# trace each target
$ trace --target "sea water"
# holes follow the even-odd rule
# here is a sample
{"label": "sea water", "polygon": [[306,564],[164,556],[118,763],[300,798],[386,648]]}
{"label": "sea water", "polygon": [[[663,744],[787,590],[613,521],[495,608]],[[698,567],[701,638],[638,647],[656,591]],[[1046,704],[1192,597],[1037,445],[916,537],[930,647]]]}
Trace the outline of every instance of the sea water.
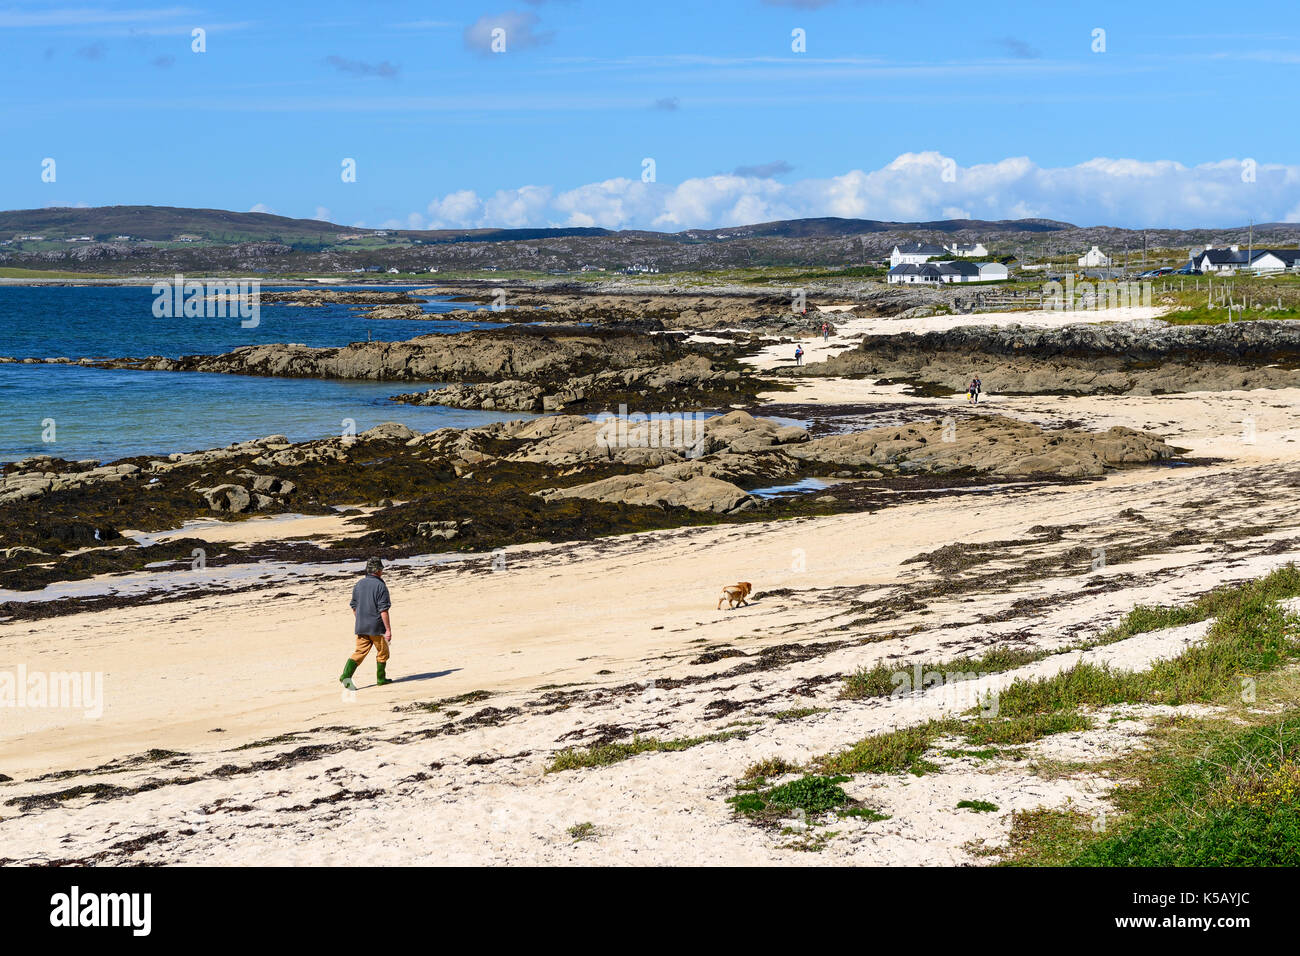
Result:
{"label": "sea water", "polygon": [[[93,369],[74,365],[0,364],[0,462],[38,455],[107,461],[130,456],[200,450],[279,433],[299,442],[341,434],[354,423],[357,433],[383,421],[397,421],[422,432],[445,426],[466,427],[523,415],[396,404],[389,397],[441,383],[322,380],[215,374]],[[154,318],[151,287],[76,287],[0,286],[0,356],[68,359],[220,354],[244,345],[290,342],[319,347],[336,347],[359,341],[398,341],[425,334],[446,334],[500,325],[494,322],[367,320],[359,309],[342,305],[307,307],[262,303],[256,328],[244,328],[238,318]],[[425,312],[444,312],[468,306],[447,299],[426,297]],[[392,291],[411,287],[383,286]]]}

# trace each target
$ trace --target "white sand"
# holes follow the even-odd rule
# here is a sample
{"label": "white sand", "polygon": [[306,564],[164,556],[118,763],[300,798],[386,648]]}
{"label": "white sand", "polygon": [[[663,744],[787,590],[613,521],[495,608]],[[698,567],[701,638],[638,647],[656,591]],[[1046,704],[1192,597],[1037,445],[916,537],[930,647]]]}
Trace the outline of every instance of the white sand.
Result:
{"label": "white sand", "polygon": [[[286,579],[263,591],[0,625],[0,670],[102,672],[106,707],[97,721],[69,709],[0,710],[0,797],[0,857],[27,861],[108,853],[103,862],[258,863],[982,863],[970,848],[1004,844],[1012,810],[1071,805],[1101,811],[1111,782],[1087,772],[1047,780],[1027,762],[939,758],[945,771],[924,777],[860,775],[845,787],[892,819],[847,822],[819,854],[781,848],[793,840],[734,820],[726,800],[747,765],[778,754],[797,761],[845,748],[864,736],[969,706],[971,692],[1005,686],[1015,672],[902,700],[839,701],[841,676],[859,667],[949,658],[1001,642],[1057,650],[1105,629],[1135,604],[1180,602],[1224,582],[1257,577],[1295,557],[1300,527],[1292,491],[1300,479],[1300,389],[1137,398],[992,398],[992,409],[1030,419],[1149,428],[1219,464],[1125,470],[1094,483],[899,497],[898,505],[873,513],[660,532],[568,545],[509,548],[501,572],[472,561],[394,571],[394,674],[406,680],[374,688],[372,661],[362,666],[355,696],[334,681],[351,646],[347,580]],[[666,740],[736,730],[750,734],[674,752],[642,754],[611,766],[545,774],[555,752],[596,739],[603,724]],[[1140,745],[1145,710],[1121,723],[1034,744],[1039,758],[1090,759]],[[1090,658],[1136,668],[1200,639],[1202,625],[1145,635],[1088,652]],[[929,589],[951,575],[914,558],[952,544],[981,549],[979,562],[951,578],[972,586],[945,595]],[[826,380],[809,383],[794,401],[880,401],[866,383]],[[146,789],[120,797],[83,796],[24,811],[14,800],[94,783]],[[757,585],[754,604],[734,612],[714,610],[719,586],[742,578]],[[395,712],[394,707],[480,690],[493,692],[485,701],[446,704],[438,712]],[[825,645],[804,659],[776,660],[737,675],[764,648]],[[85,772],[155,747],[185,755]],[[350,748],[280,764],[271,759],[308,744]],[[1079,659],[1069,652],[1021,668],[1020,675],[1051,673]],[[1196,532],[1188,544],[1167,543],[1124,557],[1125,546],[1162,541],[1179,530]],[[1000,810],[983,815],[955,808],[959,799],[989,800]],[[574,844],[565,830],[589,820],[598,837]],[[710,646],[748,655],[692,664]],[[114,844],[156,833],[164,835],[134,851],[112,850]],[[1113,557],[1095,569],[1077,555],[1105,547]],[[778,720],[778,713],[803,706],[825,710],[800,719]],[[551,684],[586,693],[577,699],[552,698]],[[293,740],[250,749],[239,746],[289,733]],[[1254,417],[1253,444],[1242,441],[1242,418]],[[65,779],[35,780],[42,772],[80,770]],[[1251,529],[1218,545],[1216,535]],[[709,677],[677,687],[665,680]]]}
{"label": "white sand", "polygon": [[[1053,328],[1083,323],[1111,323],[1157,318],[1168,310],[1162,306],[1125,306],[1111,309],[1059,311],[1033,311],[932,316],[921,318],[854,317],[843,320],[837,317],[834,309],[822,309],[836,329],[824,342],[821,335],[797,339],[805,350],[804,365],[817,362],[854,347],[863,335],[916,334],[972,325],[989,326],[1025,325],[1041,328]],[[751,361],[758,369],[794,364],[794,342],[766,346]],[[816,312],[808,316],[810,328],[819,328]]]}

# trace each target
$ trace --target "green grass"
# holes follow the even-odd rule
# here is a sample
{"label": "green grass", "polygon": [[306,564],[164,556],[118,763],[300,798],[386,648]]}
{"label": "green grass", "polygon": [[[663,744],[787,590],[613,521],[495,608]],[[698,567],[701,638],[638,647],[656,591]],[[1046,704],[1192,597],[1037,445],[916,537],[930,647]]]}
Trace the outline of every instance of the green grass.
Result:
{"label": "green grass", "polygon": [[1214,615],[1215,621],[1203,641],[1173,658],[1155,661],[1148,670],[1136,672],[1114,670],[1106,666],[1082,663],[1049,678],[1016,681],[999,695],[999,714],[1005,718],[1127,703],[1177,704],[1214,701],[1242,691],[1243,682],[1259,674],[1270,672],[1300,656],[1296,638],[1300,630],[1300,618],[1282,610],[1277,601],[1300,593],[1300,571],[1290,564],[1260,580],[1206,594],[1186,614],[1142,608],[1138,620],[1186,622]]}
{"label": "green grass", "polygon": [[728,799],[736,815],[758,824],[773,824],[800,811],[809,816],[821,815],[833,811],[859,809],[839,784],[851,779],[846,776],[827,776],[807,775],[781,785],[764,789],[748,790],[744,789]]}
{"label": "green grass", "polygon": [[746,782],[762,782],[769,778],[777,777],[798,771],[800,767],[782,757],[778,756],[765,759],[752,764],[745,772],[742,779]]}
{"label": "green grass", "polygon": [[547,773],[583,768],[607,766],[643,753],[654,752],[676,752],[706,743],[747,737],[747,731],[728,731],[698,737],[661,740],[651,737],[634,737],[630,743],[611,743],[588,748],[569,748],[556,754],[546,769]]}
{"label": "green grass", "polygon": [[1075,811],[1043,810],[1018,815],[1013,827],[1011,853],[1004,863],[1089,866],[1300,866],[1300,709],[1291,709],[1265,726],[1243,729],[1232,726],[1173,728],[1156,737],[1155,755],[1143,755],[1118,768],[1134,782],[1121,786],[1112,796],[1114,810],[1103,823]]}
{"label": "green grass", "polygon": [[1026,744],[1053,734],[1092,729],[1093,723],[1089,717],[1075,714],[1052,714],[1008,719],[1002,717],[965,720],[954,718],[936,720],[864,738],[846,750],[818,758],[815,763],[823,772],[848,774],[909,772],[919,776],[939,769],[924,756],[940,737],[956,735],[963,738],[970,744]]}
{"label": "green grass", "polygon": [[930,721],[924,724],[866,737],[847,750],[820,758],[818,765],[824,772],[840,774],[917,772],[922,773],[933,767],[922,759],[935,739],[947,732],[956,721]]}
{"label": "green grass", "polygon": [[967,741],[975,745],[1023,745],[1054,734],[1086,731],[1094,728],[1093,719],[1081,714],[1065,712],[1048,714],[1032,714],[1004,719],[993,719],[974,721],[967,725],[964,734]]}
{"label": "green grass", "polygon": [[569,837],[575,842],[580,842],[595,839],[598,834],[597,826],[590,822],[582,822],[570,826],[566,831]]}
{"label": "green grass", "polygon": [[827,712],[827,708],[811,707],[804,707],[800,708],[794,708],[777,712],[772,715],[781,721],[800,719],[820,713]]}
{"label": "green grass", "polygon": [[15,267],[0,267],[0,278],[27,279],[66,279],[70,280],[87,279],[108,279],[114,276],[104,274],[19,268]]}
{"label": "green grass", "polygon": [[[1006,647],[995,647],[976,657],[961,657],[939,662],[919,662],[922,679],[935,674],[943,675],[947,681],[974,679],[984,675],[1006,671],[1050,656],[1054,652]],[[855,700],[890,696],[900,689],[917,690],[912,686],[917,665],[878,664],[871,668],[862,667],[846,679],[840,694],[841,699]]]}
{"label": "green grass", "polygon": [[[1300,588],[1300,573],[1290,564],[1255,582],[1215,590],[1179,614],[1175,609],[1136,609],[1125,624],[1162,626],[1215,616],[1205,641],[1135,674],[1082,665],[1043,681],[1019,682],[1001,696],[1002,713],[1023,720],[1075,716],[1075,707],[1130,702],[1173,704],[1192,702],[1214,703],[1230,712],[1216,719],[1169,718],[1148,734],[1150,748],[1089,769],[1108,771],[1124,782],[1113,792],[1106,815],[1089,816],[1073,809],[1043,809],[1015,814],[1005,863],[1032,865],[1125,866],[1271,866],[1300,864],[1300,707],[1300,671],[1293,664],[1300,655],[1296,638],[1299,621],[1278,605]],[[1241,689],[1248,680],[1268,699],[1286,701],[1289,707],[1280,714],[1259,713]]]}
{"label": "green grass", "polygon": [[998,810],[998,806],[990,802],[981,800],[962,800],[957,803],[956,807],[959,809],[969,809],[975,812],[980,813],[994,812]]}
{"label": "green grass", "polygon": [[[1161,317],[1172,325],[1205,325],[1226,324],[1228,320],[1228,310],[1226,306],[1211,308],[1204,304],[1196,307],[1181,309],[1166,314]],[[1293,320],[1300,319],[1300,308],[1284,306],[1280,308],[1263,303],[1239,310],[1235,308],[1232,313],[1233,322],[1260,320]]]}

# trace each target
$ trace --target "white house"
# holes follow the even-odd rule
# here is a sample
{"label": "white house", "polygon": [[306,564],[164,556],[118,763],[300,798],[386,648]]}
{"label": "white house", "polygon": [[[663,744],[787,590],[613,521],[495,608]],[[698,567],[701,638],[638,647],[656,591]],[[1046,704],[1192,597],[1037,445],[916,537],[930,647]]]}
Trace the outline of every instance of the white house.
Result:
{"label": "white house", "polygon": [[1250,268],[1257,273],[1264,272],[1277,272],[1295,268],[1300,262],[1300,249],[1267,249],[1257,251],[1250,264]]}
{"label": "white house", "polygon": [[1280,272],[1295,267],[1300,258],[1300,249],[1258,249],[1244,252],[1237,244],[1224,249],[1207,248],[1192,260],[1193,267],[1203,273],[1215,273],[1232,274],[1239,270],[1248,270],[1258,273]]}
{"label": "white house", "polygon": [[946,249],[931,244],[919,242],[914,242],[899,246],[895,245],[890,256],[890,262],[891,268],[903,264],[911,264],[916,265],[924,263],[930,259],[940,257],[945,254]]}
{"label": "white house", "polygon": [[1109,266],[1112,260],[1100,250],[1098,246],[1094,245],[1086,254],[1078,258],[1077,263],[1079,267],[1090,267]]}
{"label": "white house", "polygon": [[989,252],[983,244],[978,242],[971,244],[961,244],[954,242],[953,244],[944,246],[944,249],[953,256],[965,258],[975,258],[987,256]]}
{"label": "white house", "polygon": [[1007,279],[1009,274],[1006,265],[996,262],[973,263],[966,261],[943,261],[919,263],[900,263],[889,270],[887,281],[892,284],[941,284],[991,282]]}

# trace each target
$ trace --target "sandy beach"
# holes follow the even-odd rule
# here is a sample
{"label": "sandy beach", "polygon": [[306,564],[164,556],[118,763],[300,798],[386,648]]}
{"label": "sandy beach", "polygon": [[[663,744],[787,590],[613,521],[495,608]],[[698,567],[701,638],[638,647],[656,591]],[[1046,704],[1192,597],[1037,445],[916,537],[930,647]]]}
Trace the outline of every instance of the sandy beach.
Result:
{"label": "sandy beach", "polygon": [[[997,413],[1048,426],[1068,421],[1093,431],[1119,425],[1157,433],[1194,463],[1179,467],[1133,467],[1071,484],[956,487],[863,513],[655,531],[573,543],[510,546],[495,563],[475,556],[390,570],[394,631],[391,686],[375,688],[373,658],[360,667],[355,693],[335,680],[352,641],[347,600],[356,565],[278,576],[276,588],[0,624],[0,668],[103,674],[102,716],[36,706],[5,712],[0,751],[0,857],[24,863],[58,859],[201,864],[342,864],[364,853],[369,863],[730,863],[977,864],[1006,840],[1012,813],[1037,807],[1097,808],[1114,782],[1104,774],[1038,775],[1033,766],[1047,760],[1095,761],[1140,745],[1143,727],[1177,709],[1122,704],[1089,731],[1044,737],[1016,761],[942,757],[940,773],[858,778],[844,787],[887,819],[850,819],[818,854],[789,853],[790,837],[736,819],[725,799],[750,764],[779,755],[795,763],[851,745],[866,735],[950,714],[1019,677],[1053,674],[1084,659],[1135,669],[1178,652],[1203,636],[1206,624],[1157,630],[1083,652],[1057,653],[1010,671],[897,699],[842,700],[840,683],[858,668],[966,655],[995,645],[1058,651],[1109,628],[1134,605],[1179,603],[1223,583],[1256,578],[1292,559],[1300,546],[1300,521],[1285,495],[1300,477],[1298,388],[1153,396],[997,396],[973,408],[961,396],[942,401],[956,419]],[[867,380],[813,379],[767,397],[784,405],[937,404]],[[547,772],[557,753],[627,736],[703,742],[601,766]],[[338,533],[336,519],[307,516],[188,527],[186,535],[222,541]],[[850,319],[829,342],[806,345],[812,363],[868,332],[925,330],[971,317],[936,320]],[[757,595],[746,608],[716,611],[718,585],[751,580]],[[953,578],[926,556],[956,545],[980,555]],[[1056,323],[1060,314],[979,316],[978,322]],[[960,799],[990,800],[999,812],[974,814],[953,809]],[[760,368],[787,361],[781,344],[753,359]],[[591,822],[599,838],[574,841],[568,829]],[[1239,528],[1225,547],[1215,535]]]}

